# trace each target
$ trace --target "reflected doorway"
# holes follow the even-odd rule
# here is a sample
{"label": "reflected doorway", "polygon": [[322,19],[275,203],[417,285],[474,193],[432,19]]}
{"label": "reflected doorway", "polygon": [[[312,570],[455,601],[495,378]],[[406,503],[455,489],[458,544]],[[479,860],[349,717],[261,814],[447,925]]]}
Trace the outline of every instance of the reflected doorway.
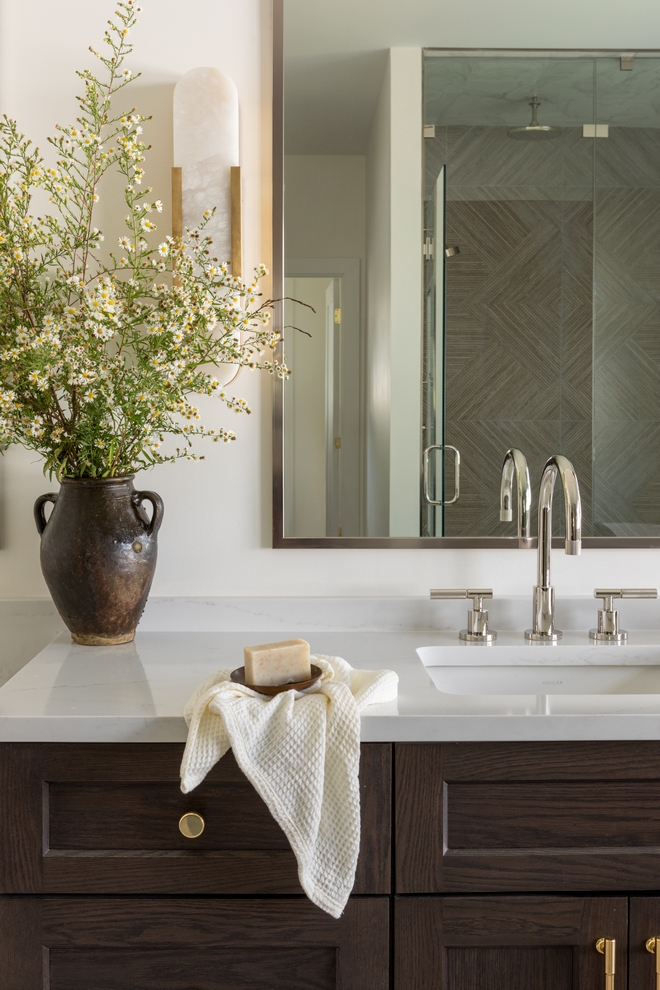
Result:
{"label": "reflected doorway", "polygon": [[355,259],[289,259],[285,274],[284,339],[286,359],[293,372],[284,391],[284,460],[285,526],[287,534],[297,537],[362,535],[361,489],[360,352],[359,262]]}

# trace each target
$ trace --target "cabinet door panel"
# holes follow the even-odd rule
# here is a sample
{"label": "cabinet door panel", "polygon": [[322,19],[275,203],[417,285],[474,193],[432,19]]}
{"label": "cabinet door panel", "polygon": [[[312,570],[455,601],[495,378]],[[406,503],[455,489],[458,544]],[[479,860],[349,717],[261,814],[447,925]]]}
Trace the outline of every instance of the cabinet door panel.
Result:
{"label": "cabinet door panel", "polygon": [[396,893],[412,893],[509,891],[514,892],[659,889],[660,883],[660,742],[568,742],[564,743],[434,744],[397,744],[396,749]]}
{"label": "cabinet door panel", "polygon": [[[253,900],[112,898],[46,897],[0,897],[0,969],[2,985],[13,990],[216,990],[269,990],[276,986],[292,990],[389,990],[389,904],[386,898],[351,899],[341,919],[335,921],[303,898],[266,901]],[[22,925],[12,921],[17,908]]]}
{"label": "cabinet door panel", "polygon": [[[7,797],[0,807],[0,893],[235,894],[301,894],[295,858],[285,836],[229,752],[213,769],[202,784],[187,796],[180,792],[179,769],[183,747],[175,744],[101,744],[81,746],[70,744],[1,744],[0,749],[0,788]],[[355,894],[382,894],[390,892],[391,744],[364,744],[361,751],[360,779],[362,822],[362,839],[354,889]],[[197,839],[184,838],[178,828],[179,818],[189,810],[201,814],[207,826]]]}
{"label": "cabinet door panel", "polygon": [[486,987],[513,990],[569,990],[573,985],[573,949],[567,946],[545,947],[525,947],[519,946],[514,949],[481,947],[473,948],[447,947],[446,952],[447,986],[459,990],[481,990]]}
{"label": "cabinet door panel", "polygon": [[394,990],[534,990],[605,990],[604,956],[596,951],[596,940],[601,937],[615,939],[617,944],[615,990],[626,990],[627,899],[622,898],[491,896],[487,897],[398,897],[395,901],[395,969]]}
{"label": "cabinet door panel", "polygon": [[630,985],[633,990],[656,990],[656,971],[655,956],[647,951],[646,943],[649,938],[660,938],[660,897],[630,897],[629,927],[630,925],[629,945],[630,962],[629,963]]}
{"label": "cabinet door panel", "polygon": [[337,985],[336,970],[337,949],[331,948],[273,948],[261,950],[238,948],[196,950],[189,948],[173,950],[97,950],[53,949],[49,952],[49,990],[124,990],[160,990],[193,987],[197,990],[270,990],[274,987],[284,987],[288,990],[335,990]]}

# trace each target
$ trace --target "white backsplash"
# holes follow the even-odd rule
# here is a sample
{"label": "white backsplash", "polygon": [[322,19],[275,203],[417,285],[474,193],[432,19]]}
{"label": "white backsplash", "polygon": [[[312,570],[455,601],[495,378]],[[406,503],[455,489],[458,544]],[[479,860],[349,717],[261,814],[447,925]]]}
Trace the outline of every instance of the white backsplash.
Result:
{"label": "white backsplash", "polygon": [[[282,598],[154,598],[149,601],[140,626],[143,631],[252,631],[280,629],[286,631],[301,628],[317,630],[355,631],[456,630],[465,627],[467,610],[471,603],[466,600],[432,601],[426,598],[412,596],[393,598],[370,597]],[[490,624],[494,629],[523,630],[532,624],[532,593],[528,596],[503,597],[484,602],[490,616]],[[587,596],[578,598],[556,597],[556,624],[559,629],[586,630],[596,625],[598,608],[603,604]],[[623,628],[660,629],[660,600],[626,600],[620,603],[620,623]]]}

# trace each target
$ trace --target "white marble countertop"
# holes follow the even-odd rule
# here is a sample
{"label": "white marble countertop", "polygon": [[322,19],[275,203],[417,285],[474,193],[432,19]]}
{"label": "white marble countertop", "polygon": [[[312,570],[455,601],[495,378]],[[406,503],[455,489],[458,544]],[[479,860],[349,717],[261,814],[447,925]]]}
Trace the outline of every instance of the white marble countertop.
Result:
{"label": "white marble countertop", "polygon": [[[184,704],[199,683],[218,668],[241,666],[243,645],[288,637],[281,627],[274,632],[140,632],[133,644],[108,648],[76,646],[62,634],[0,689],[0,741],[91,742],[183,742],[187,734],[182,712]],[[504,741],[616,739],[660,739],[660,694],[553,695],[549,713],[540,713],[535,696],[450,694],[440,691],[415,653],[417,647],[433,645],[456,646],[453,663],[470,665],[515,664],[517,648],[522,645],[522,633],[502,633],[493,648],[458,644],[456,633],[441,631],[306,631],[295,627],[288,634],[309,639],[313,652],[342,656],[355,667],[395,669],[401,678],[397,701],[368,708],[362,715],[362,741]],[[640,663],[636,649],[660,644],[660,634],[649,630],[630,633],[629,646],[621,653],[590,644],[586,632],[565,634],[564,643],[575,648],[564,655],[569,664],[583,651],[599,663]],[[552,647],[540,646],[539,663],[558,664],[563,655]]]}

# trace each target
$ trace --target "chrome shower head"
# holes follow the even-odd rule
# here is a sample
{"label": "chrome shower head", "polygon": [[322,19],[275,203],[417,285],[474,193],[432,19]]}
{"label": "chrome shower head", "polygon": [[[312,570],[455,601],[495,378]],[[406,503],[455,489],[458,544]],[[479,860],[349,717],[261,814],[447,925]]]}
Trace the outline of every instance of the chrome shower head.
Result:
{"label": "chrome shower head", "polygon": [[529,104],[532,109],[532,118],[530,124],[526,126],[515,127],[508,130],[508,136],[518,140],[541,140],[554,138],[560,136],[561,131],[560,128],[547,125],[540,125],[537,120],[537,111],[540,104],[535,95]]}

